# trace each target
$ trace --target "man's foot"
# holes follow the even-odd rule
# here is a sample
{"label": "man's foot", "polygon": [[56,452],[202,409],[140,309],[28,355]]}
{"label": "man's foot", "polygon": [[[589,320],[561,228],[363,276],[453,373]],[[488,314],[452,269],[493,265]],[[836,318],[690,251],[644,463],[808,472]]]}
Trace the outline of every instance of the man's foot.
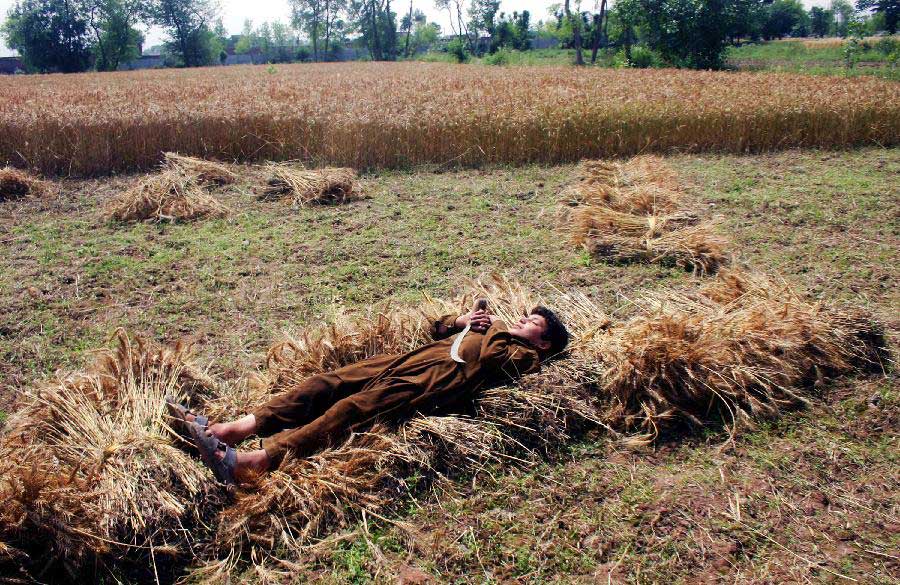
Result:
{"label": "man's foot", "polygon": [[[212,424],[207,427],[207,433],[228,444],[236,445],[248,437],[254,434],[256,430],[256,423],[255,416],[251,414],[231,422],[225,423],[218,423]],[[185,415],[185,419],[189,422],[195,422],[195,416],[189,413]]]}
{"label": "man's foot", "polygon": [[269,471],[271,464],[270,460],[265,450],[261,449],[250,451],[237,451],[235,468],[235,473],[238,478],[246,477],[252,475],[264,474]]}
{"label": "man's foot", "polygon": [[188,423],[190,434],[203,462],[214,474],[218,480],[229,487],[267,472],[271,466],[271,462],[265,450],[244,451],[240,452],[219,439],[206,429],[194,423]]}

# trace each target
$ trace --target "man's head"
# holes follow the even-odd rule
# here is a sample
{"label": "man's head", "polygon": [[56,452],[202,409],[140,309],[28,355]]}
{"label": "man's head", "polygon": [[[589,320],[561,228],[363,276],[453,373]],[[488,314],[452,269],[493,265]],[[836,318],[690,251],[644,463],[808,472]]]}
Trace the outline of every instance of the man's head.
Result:
{"label": "man's head", "polygon": [[527,315],[522,317],[516,322],[510,325],[509,330],[511,335],[524,340],[537,347],[544,356],[554,356],[562,352],[568,343],[570,335],[556,314],[548,308],[541,306],[537,306]]}

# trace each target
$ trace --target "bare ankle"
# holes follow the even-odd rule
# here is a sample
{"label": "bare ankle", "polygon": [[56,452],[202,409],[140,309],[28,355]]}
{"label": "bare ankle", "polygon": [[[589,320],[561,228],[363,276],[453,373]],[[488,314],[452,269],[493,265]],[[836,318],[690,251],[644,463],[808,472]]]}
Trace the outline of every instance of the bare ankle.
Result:
{"label": "bare ankle", "polygon": [[260,449],[252,451],[239,451],[237,455],[237,469],[243,473],[247,472],[261,474],[268,472],[271,464],[269,457],[265,450]]}

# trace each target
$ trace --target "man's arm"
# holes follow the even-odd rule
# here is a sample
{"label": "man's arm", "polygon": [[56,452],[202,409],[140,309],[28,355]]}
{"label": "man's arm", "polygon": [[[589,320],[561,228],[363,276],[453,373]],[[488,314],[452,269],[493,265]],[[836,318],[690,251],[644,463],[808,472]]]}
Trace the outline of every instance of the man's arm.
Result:
{"label": "man's arm", "polygon": [[493,375],[499,376],[503,381],[512,381],[524,375],[540,371],[540,355],[538,351],[529,345],[515,341],[504,322],[495,316],[483,340],[480,357],[483,366]]}
{"label": "man's arm", "polygon": [[471,329],[475,331],[482,332],[487,331],[493,319],[483,310],[477,310],[466,314],[460,315],[445,315],[432,322],[430,332],[433,339],[438,340],[446,338],[461,331],[467,325],[471,325]]}
{"label": "man's arm", "polygon": [[457,327],[456,322],[462,316],[458,315],[444,315],[431,323],[430,334],[434,340],[440,340],[448,337],[460,331],[464,326]]}

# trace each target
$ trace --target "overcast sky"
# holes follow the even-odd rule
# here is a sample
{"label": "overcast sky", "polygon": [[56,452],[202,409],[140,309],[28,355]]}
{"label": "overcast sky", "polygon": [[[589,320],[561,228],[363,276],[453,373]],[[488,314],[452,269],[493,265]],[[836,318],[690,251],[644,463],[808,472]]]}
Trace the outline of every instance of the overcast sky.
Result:
{"label": "overcast sky", "polygon": [[[241,31],[244,20],[250,18],[256,25],[266,21],[279,20],[289,22],[289,10],[287,0],[220,0],[220,14],[226,28],[235,35]],[[529,10],[533,24],[540,20],[546,20],[549,6],[561,2],[552,0],[501,0],[501,11],[508,12]],[[428,20],[440,24],[445,33],[450,33],[449,18],[446,11],[440,12],[435,9],[433,0],[413,0],[413,8],[421,10],[427,15]],[[158,44],[165,38],[162,31],[154,29],[147,34],[146,46]],[[391,7],[400,15],[408,10],[408,0],[394,0]],[[4,18],[11,7],[15,4],[15,0],[0,0],[0,17]],[[594,9],[594,0],[582,0],[582,10]],[[804,4],[808,7],[815,4],[822,5],[826,4],[828,0],[804,0]],[[0,40],[0,56],[7,56],[11,53]]]}

